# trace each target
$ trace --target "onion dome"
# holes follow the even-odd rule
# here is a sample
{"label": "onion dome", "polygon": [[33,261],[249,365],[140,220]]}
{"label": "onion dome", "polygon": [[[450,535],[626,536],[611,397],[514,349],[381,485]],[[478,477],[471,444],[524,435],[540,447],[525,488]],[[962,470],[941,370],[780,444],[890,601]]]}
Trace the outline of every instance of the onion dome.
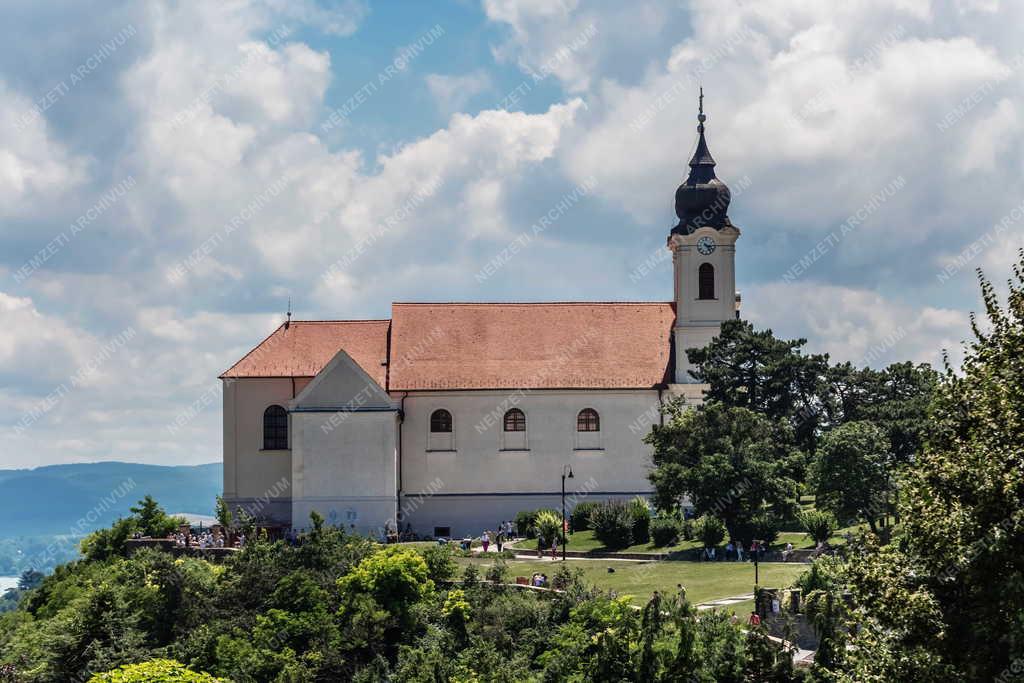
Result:
{"label": "onion dome", "polygon": [[707,146],[704,123],[706,119],[703,110],[703,93],[701,88],[699,101],[698,130],[699,137],[697,147],[689,163],[690,171],[686,181],[677,188],[675,199],[675,211],[681,222],[671,232],[678,234],[691,234],[700,227],[707,226],[719,229],[730,224],[727,212],[731,199],[731,194],[727,186],[715,176],[714,168],[716,164]]}

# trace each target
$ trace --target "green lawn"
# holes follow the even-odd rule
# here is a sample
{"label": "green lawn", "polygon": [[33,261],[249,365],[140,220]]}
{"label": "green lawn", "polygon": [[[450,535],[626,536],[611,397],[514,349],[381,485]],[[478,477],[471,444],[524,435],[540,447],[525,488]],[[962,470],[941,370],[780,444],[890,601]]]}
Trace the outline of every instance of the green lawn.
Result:
{"label": "green lawn", "polygon": [[[688,599],[695,604],[717,599],[752,593],[754,582],[754,567],[752,563],[662,561],[658,562],[579,560],[570,560],[566,561],[570,567],[582,569],[585,581],[603,590],[612,590],[621,595],[630,595],[637,604],[645,603],[654,590],[674,594],[678,583],[686,588]],[[798,575],[809,566],[804,564],[772,563],[760,563],[760,586],[776,588],[788,587]],[[551,579],[559,567],[560,561],[508,560],[510,578],[517,576],[531,577],[534,572],[543,572]],[[490,565],[493,561],[477,558],[456,558],[459,564],[464,565],[471,562],[483,567]],[[615,573],[608,573],[608,568],[613,568]]]}

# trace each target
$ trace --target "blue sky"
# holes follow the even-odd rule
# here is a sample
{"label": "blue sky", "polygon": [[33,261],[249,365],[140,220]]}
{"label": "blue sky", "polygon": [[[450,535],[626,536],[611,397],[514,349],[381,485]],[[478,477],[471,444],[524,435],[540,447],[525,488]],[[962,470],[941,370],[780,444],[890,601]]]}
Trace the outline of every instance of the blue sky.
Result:
{"label": "blue sky", "polygon": [[[705,86],[709,141],[721,178],[733,187],[732,219],[742,230],[736,261],[746,317],[840,359],[881,365],[900,360],[938,362],[944,347],[956,353],[978,301],[975,266],[1003,282],[1022,239],[1020,27],[1024,6],[995,0],[816,2],[509,0],[368,3],[361,0],[230,0],[211,4],[147,0],[93,4],[12,0],[2,9],[0,67],[0,453],[0,467],[111,459],[184,464],[220,459],[219,374],[278,324],[290,296],[298,319],[388,317],[391,300],[669,300],[671,269],[661,250],[674,219],[671,202],[695,143],[697,84]],[[572,196],[571,207],[489,277],[477,275],[543,215]]]}

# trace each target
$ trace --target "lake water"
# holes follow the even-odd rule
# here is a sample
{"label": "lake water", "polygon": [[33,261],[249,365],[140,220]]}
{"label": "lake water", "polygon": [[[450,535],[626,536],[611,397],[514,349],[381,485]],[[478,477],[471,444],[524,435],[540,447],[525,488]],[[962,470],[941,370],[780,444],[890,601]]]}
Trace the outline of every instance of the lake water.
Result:
{"label": "lake water", "polygon": [[20,577],[10,577],[0,576],[0,595],[2,595],[8,588],[12,588],[17,586]]}

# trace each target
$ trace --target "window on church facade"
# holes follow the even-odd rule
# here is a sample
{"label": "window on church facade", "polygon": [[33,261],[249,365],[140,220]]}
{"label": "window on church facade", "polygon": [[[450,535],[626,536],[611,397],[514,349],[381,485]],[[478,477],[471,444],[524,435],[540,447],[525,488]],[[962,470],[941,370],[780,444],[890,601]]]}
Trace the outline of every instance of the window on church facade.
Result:
{"label": "window on church facade", "polygon": [[278,405],[271,405],[265,411],[263,417],[263,450],[288,450],[288,415],[284,408]]}
{"label": "window on church facade", "polygon": [[506,412],[504,418],[504,431],[509,432],[526,432],[526,417],[522,410],[514,408]]}
{"label": "window on church facade", "polygon": [[440,409],[433,412],[430,419],[430,431],[433,433],[448,433],[452,432],[452,417],[450,412],[444,409]]}
{"label": "window on church facade", "polygon": [[704,263],[700,265],[698,272],[698,298],[702,300],[715,298],[714,267],[709,263]]}
{"label": "window on church facade", "polygon": [[593,409],[588,408],[579,412],[577,419],[577,431],[582,432],[595,432],[600,431],[600,423],[598,413]]}

